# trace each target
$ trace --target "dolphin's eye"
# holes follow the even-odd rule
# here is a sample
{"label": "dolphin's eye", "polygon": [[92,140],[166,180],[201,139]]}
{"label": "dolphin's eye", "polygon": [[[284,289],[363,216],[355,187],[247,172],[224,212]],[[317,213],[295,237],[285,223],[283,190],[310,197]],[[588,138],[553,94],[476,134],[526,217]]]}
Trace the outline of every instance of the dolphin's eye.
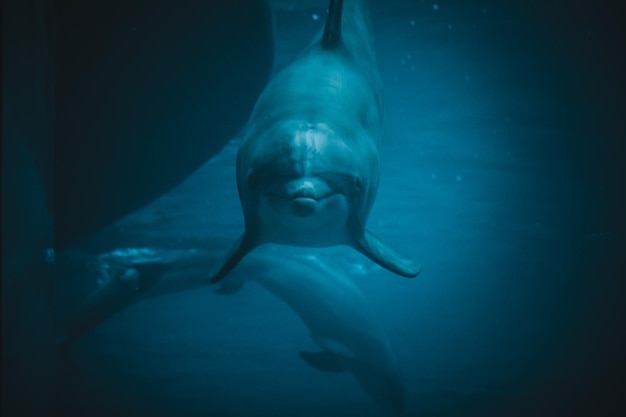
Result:
{"label": "dolphin's eye", "polygon": [[248,185],[249,189],[254,190],[258,189],[261,186],[262,182],[262,176],[257,172],[252,172],[252,173],[248,175]]}
{"label": "dolphin's eye", "polygon": [[361,190],[362,186],[362,181],[360,177],[355,177],[354,184],[356,190],[359,191]]}

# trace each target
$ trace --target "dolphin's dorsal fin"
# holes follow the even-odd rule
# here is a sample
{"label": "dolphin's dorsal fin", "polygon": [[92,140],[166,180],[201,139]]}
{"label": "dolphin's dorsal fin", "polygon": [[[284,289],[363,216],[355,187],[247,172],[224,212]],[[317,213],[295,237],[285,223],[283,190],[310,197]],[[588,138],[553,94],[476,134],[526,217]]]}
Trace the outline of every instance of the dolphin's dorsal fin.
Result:
{"label": "dolphin's dorsal fin", "polygon": [[341,28],[342,18],[343,0],[330,0],[329,9],[321,41],[322,46],[327,49],[332,49],[338,46],[341,41]]}
{"label": "dolphin's dorsal fin", "polygon": [[299,351],[299,355],[307,364],[316,369],[327,372],[345,372],[349,370],[344,360],[336,355],[326,351],[314,352]]}
{"label": "dolphin's dorsal fin", "polygon": [[370,232],[366,230],[360,239],[355,242],[354,247],[360,252],[381,266],[395,273],[405,277],[410,278],[417,276],[421,271],[421,265],[408,257],[399,253],[390,247]]}

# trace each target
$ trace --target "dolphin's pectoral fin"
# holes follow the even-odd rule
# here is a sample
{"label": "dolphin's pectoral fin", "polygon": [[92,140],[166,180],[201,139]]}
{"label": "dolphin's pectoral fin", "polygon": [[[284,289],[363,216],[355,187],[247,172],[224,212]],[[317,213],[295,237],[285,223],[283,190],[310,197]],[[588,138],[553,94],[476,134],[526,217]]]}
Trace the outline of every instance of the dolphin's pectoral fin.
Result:
{"label": "dolphin's pectoral fin", "polygon": [[299,355],[307,364],[316,369],[327,372],[344,372],[349,371],[345,360],[343,360],[338,356],[326,351],[314,352],[309,352],[299,351]]}
{"label": "dolphin's pectoral fin", "polygon": [[395,273],[405,277],[410,278],[417,276],[421,271],[421,265],[410,258],[397,252],[382,241],[370,232],[366,230],[360,239],[355,242],[355,248],[373,261],[385,268]]}
{"label": "dolphin's pectoral fin", "polygon": [[243,288],[244,284],[244,280],[234,280],[236,279],[230,280],[221,282],[218,289],[214,292],[217,294],[224,295],[230,295],[234,294],[238,292]]}
{"label": "dolphin's pectoral fin", "polygon": [[245,232],[233,246],[223,261],[222,264],[217,267],[211,275],[210,280],[212,283],[216,283],[226,276],[243,258],[248,253],[255,247]]}

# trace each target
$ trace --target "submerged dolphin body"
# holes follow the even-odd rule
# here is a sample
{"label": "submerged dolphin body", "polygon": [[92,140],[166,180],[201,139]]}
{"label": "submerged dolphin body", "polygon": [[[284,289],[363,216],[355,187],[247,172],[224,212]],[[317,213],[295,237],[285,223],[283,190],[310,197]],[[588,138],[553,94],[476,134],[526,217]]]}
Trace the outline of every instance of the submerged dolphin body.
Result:
{"label": "submerged dolphin body", "polygon": [[393,250],[364,228],[374,201],[379,181],[379,154],[383,120],[382,91],[368,25],[367,0],[345,0],[331,0],[325,28],[297,58],[270,82],[258,100],[244,133],[243,142],[237,154],[237,184],[245,220],[245,232],[211,276],[212,283],[219,281],[250,251],[261,244],[270,243],[313,247],[349,245],[390,271],[406,277],[417,276],[421,270],[419,264]]}
{"label": "submerged dolphin body", "polygon": [[142,248],[129,248],[116,250],[95,256],[84,253],[71,253],[67,251],[58,251],[56,258],[57,272],[62,274],[63,266],[79,275],[71,279],[97,280],[98,284],[97,289],[80,303],[71,316],[60,326],[61,330],[56,339],[57,350],[62,360],[69,366],[76,369],[71,353],[72,345],[85,334],[138,299],[162,280],[173,265],[180,269],[183,262],[178,259],[188,257],[188,251],[165,251]]}
{"label": "submerged dolphin body", "polygon": [[247,280],[255,281],[289,306],[300,318],[309,329],[311,337],[321,350],[317,352],[299,352],[301,358],[315,369],[331,372],[350,372],[373,399],[388,415],[401,415],[404,408],[405,388],[401,372],[388,339],[373,310],[360,291],[347,275],[312,255],[291,255],[288,260],[269,245],[270,252],[265,250],[253,256],[235,270],[229,280],[222,281],[217,293],[228,294],[237,292]]}
{"label": "submerged dolphin body", "polygon": [[[405,395],[402,374],[388,339],[371,306],[347,274],[314,256],[304,255],[295,248],[287,249],[289,257],[285,257],[285,250],[269,244],[263,250],[252,255],[235,270],[229,279],[221,282],[217,293],[230,294],[238,291],[246,281],[255,281],[289,306],[307,326],[313,340],[321,349],[317,352],[300,352],[300,357],[315,369],[331,372],[350,372],[366,391],[387,414],[400,415],[404,409]],[[206,285],[204,278],[200,278],[210,266],[213,257],[209,252],[191,249],[175,250],[152,248],[127,248],[101,254],[90,265],[85,274],[95,274],[104,281],[93,295],[87,298],[67,322],[57,339],[59,354],[68,366],[77,369],[72,359],[72,346],[77,339],[132,303],[149,296]],[[72,269],[82,270],[82,258],[68,259],[68,263],[77,263]]]}
{"label": "submerged dolphin body", "polygon": [[[371,306],[348,275],[328,262],[307,254],[296,248],[287,249],[289,257],[285,257],[285,250],[268,245],[260,251],[253,254],[235,270],[230,278],[221,282],[217,292],[224,294],[236,293],[248,281],[255,281],[289,306],[309,329],[312,338],[321,350],[317,352],[300,352],[300,357],[315,369],[331,372],[350,372],[367,392],[388,415],[400,415],[405,403],[404,380],[389,341]],[[84,274],[93,274],[105,280],[97,292],[84,301],[65,325],[57,340],[58,353],[68,366],[78,370],[72,359],[72,346],[80,337],[129,305],[143,298],[206,285],[204,275],[212,263],[213,255],[209,252],[198,250],[171,250],[155,248],[126,248],[100,254],[93,266],[85,270]],[[86,264],[78,259],[79,263],[74,266],[80,270]],[[89,275],[80,276],[89,280]]]}

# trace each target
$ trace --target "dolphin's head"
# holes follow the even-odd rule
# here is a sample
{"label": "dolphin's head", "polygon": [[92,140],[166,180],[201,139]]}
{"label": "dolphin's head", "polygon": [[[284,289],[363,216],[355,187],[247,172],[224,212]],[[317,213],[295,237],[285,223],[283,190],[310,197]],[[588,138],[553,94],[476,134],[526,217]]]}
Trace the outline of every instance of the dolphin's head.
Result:
{"label": "dolphin's head", "polygon": [[348,146],[338,133],[324,124],[291,123],[269,132],[267,140],[256,141],[257,146],[244,151],[250,154],[246,160],[239,156],[239,189],[247,222],[252,218],[258,223],[263,240],[294,245],[325,246],[350,242],[355,229],[362,229],[371,205],[377,184],[370,179],[378,177],[371,174],[372,164],[364,159],[360,149]]}

